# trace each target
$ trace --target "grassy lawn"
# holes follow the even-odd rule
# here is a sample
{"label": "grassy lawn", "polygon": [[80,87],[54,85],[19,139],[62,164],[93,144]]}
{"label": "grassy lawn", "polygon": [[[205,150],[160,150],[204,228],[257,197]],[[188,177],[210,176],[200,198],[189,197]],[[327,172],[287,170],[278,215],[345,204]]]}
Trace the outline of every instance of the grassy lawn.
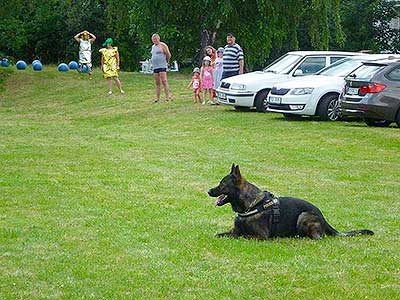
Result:
{"label": "grassy lawn", "polygon": [[[360,122],[321,122],[310,120],[287,122],[280,115],[236,112],[231,108],[193,105],[190,90],[185,88],[191,77],[172,73],[169,78],[175,102],[151,104],[153,97],[153,77],[136,73],[123,73],[120,78],[127,96],[106,96],[107,86],[97,69],[93,82],[72,72],[61,73],[46,65],[43,72],[16,71],[8,76],[0,96],[0,299],[326,299],[400,299],[400,221],[400,128],[369,128]],[[326,238],[320,241],[305,239],[279,239],[268,241],[218,239],[213,236],[232,227],[234,214],[229,205],[217,209],[205,192],[228,173],[233,162],[239,164],[243,175],[251,182],[280,196],[294,196],[308,200],[320,208],[331,225],[341,231],[365,228],[373,230],[376,235],[348,238]]]}

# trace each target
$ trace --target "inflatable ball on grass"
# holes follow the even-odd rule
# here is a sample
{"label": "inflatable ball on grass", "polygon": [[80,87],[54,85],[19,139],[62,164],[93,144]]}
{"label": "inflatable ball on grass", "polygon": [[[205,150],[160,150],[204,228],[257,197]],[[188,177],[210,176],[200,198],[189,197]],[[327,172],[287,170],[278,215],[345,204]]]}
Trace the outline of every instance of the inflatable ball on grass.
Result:
{"label": "inflatable ball on grass", "polygon": [[79,67],[77,62],[76,61],[72,61],[70,62],[69,62],[68,66],[70,70],[77,70],[78,68]]}
{"label": "inflatable ball on grass", "polygon": [[7,58],[3,58],[0,62],[0,66],[5,67],[9,67],[10,65],[10,63],[8,59]]}
{"label": "inflatable ball on grass", "polygon": [[58,71],[63,72],[67,72],[69,69],[68,65],[64,63],[62,63],[58,65]]}
{"label": "inflatable ball on grass", "polygon": [[27,66],[26,62],[22,61],[24,60],[19,60],[16,64],[16,68],[19,70],[25,70]]}
{"label": "inflatable ball on grass", "polygon": [[44,68],[43,67],[40,61],[38,62],[37,62],[33,64],[32,65],[33,70],[36,71],[40,71]]}

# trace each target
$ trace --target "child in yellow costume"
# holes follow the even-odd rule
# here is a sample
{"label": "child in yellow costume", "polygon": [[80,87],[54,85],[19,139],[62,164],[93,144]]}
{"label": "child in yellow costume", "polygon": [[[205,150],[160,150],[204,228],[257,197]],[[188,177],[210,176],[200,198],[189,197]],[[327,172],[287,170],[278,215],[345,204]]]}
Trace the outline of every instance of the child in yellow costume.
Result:
{"label": "child in yellow costume", "polygon": [[126,94],[122,89],[121,83],[118,76],[119,65],[120,59],[117,47],[112,46],[113,42],[112,38],[107,38],[103,46],[104,47],[98,51],[102,54],[101,59],[101,70],[102,68],[104,78],[108,81],[109,90],[108,95],[112,95],[112,80],[114,80],[121,94]]}

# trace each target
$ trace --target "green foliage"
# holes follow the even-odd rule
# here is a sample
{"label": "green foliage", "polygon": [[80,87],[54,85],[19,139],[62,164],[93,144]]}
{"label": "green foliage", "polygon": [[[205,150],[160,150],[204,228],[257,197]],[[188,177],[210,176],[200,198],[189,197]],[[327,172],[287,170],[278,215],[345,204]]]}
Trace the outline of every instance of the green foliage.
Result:
{"label": "green foliage", "polygon": [[172,60],[177,60],[185,66],[197,65],[203,55],[205,45],[224,46],[227,31],[235,33],[238,43],[244,48],[246,68],[253,69],[261,68],[270,60],[288,51],[300,49],[309,50],[314,49],[318,50],[337,49],[350,50],[371,49],[375,51],[398,49],[399,38],[400,34],[390,29],[388,24],[395,12],[392,4],[384,0],[232,0],[218,1],[214,0],[198,1],[158,0],[151,1],[137,0],[64,0],[34,1],[11,0],[0,6],[0,53],[29,62],[37,57],[45,63],[55,63],[63,61],[76,60],[78,55],[78,46],[73,37],[77,32],[88,30],[96,35],[98,39],[93,47],[93,64],[98,65],[100,59],[98,50],[106,37],[112,37],[120,50],[121,67],[126,70],[138,69],[139,61],[150,57],[151,35],[157,32],[170,47],[172,54]]}

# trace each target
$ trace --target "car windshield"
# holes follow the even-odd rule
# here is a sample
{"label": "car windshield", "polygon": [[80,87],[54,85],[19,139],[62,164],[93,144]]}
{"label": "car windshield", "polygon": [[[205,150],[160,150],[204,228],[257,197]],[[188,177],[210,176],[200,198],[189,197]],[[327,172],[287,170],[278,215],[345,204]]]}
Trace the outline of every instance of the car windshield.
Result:
{"label": "car windshield", "polygon": [[362,64],[362,60],[358,59],[350,58],[345,58],[340,60],[326,68],[320,71],[317,75],[328,76],[344,77],[354,70]]}
{"label": "car windshield", "polygon": [[279,74],[288,73],[293,67],[297,62],[299,62],[302,57],[302,56],[294,54],[286,54],[278,59],[268,66],[262,71],[267,72],[269,72]]}

